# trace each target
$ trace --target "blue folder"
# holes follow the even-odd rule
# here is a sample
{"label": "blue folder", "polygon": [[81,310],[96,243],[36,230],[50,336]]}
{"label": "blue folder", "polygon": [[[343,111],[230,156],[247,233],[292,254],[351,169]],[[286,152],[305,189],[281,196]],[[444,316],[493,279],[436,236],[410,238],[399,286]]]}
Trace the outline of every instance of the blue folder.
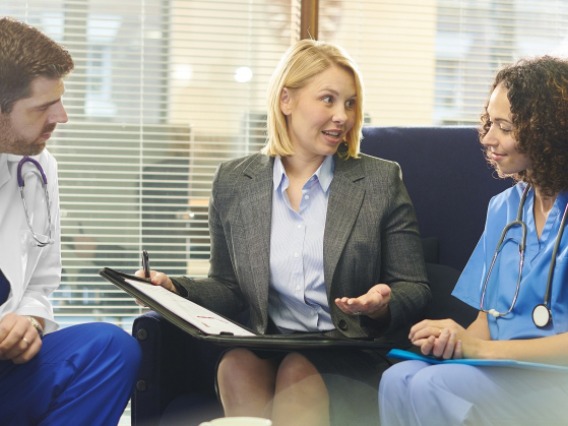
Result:
{"label": "blue folder", "polygon": [[398,349],[392,349],[387,354],[388,357],[402,360],[417,360],[426,362],[432,364],[463,364],[476,366],[497,367],[510,367],[534,369],[538,369],[568,372],[568,366],[529,362],[506,359],[473,359],[469,358],[455,359],[442,359],[430,356],[427,356],[406,350]]}

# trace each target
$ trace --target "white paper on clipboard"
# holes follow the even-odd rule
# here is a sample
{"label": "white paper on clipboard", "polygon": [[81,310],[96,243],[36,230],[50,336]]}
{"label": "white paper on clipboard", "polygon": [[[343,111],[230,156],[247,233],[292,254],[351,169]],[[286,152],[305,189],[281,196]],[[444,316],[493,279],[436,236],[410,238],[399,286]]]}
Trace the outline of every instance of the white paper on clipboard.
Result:
{"label": "white paper on clipboard", "polygon": [[165,307],[173,313],[196,327],[207,334],[212,335],[230,334],[236,336],[255,336],[251,331],[247,330],[217,314],[195,303],[167,290],[162,287],[153,285],[132,279],[124,278],[127,283]]}
{"label": "white paper on clipboard", "polygon": [[360,339],[345,337],[335,330],[324,332],[281,334],[263,334],[259,335],[232,321],[189,300],[158,286],[154,286],[144,279],[117,271],[107,267],[99,271],[100,275],[114,284],[158,313],[170,322],[195,338],[226,346],[240,346],[271,350],[319,349],[324,350],[331,347],[360,348],[379,350],[384,351],[392,347],[389,343],[385,343],[380,337],[375,339],[369,338]]}

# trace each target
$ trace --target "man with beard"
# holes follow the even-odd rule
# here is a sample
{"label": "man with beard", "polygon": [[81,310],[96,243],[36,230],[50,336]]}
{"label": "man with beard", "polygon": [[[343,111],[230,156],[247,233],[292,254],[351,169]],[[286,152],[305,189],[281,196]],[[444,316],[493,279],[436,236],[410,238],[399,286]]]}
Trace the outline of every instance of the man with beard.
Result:
{"label": "man with beard", "polygon": [[117,424],[130,396],[140,361],[140,350],[135,340],[118,326],[102,323],[81,324],[58,330],[48,296],[59,286],[61,274],[59,207],[56,161],[44,147],[57,125],[68,120],[62,101],[64,90],[63,80],[74,67],[70,54],[62,47],[33,27],[9,18],[1,18],[0,23],[0,417],[3,425],[67,425],[74,424],[107,425]]}

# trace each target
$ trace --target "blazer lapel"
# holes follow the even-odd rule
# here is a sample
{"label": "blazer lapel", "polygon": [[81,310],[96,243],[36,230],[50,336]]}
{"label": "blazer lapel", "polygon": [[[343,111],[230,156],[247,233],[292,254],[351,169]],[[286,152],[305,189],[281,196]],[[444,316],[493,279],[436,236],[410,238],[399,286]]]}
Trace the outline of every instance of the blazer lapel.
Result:
{"label": "blazer lapel", "polygon": [[364,179],[365,175],[361,165],[362,161],[355,159],[343,160],[336,156],[334,176],[330,189],[324,237],[324,278],[329,292],[329,290],[340,256],[349,237],[362,205],[365,193],[364,186],[356,183],[360,180]]}
{"label": "blazer lapel", "polygon": [[240,203],[241,217],[248,243],[247,247],[243,248],[251,268],[252,276],[250,281],[255,285],[254,293],[258,296],[257,302],[262,312],[264,320],[266,320],[268,303],[268,291],[270,276],[269,267],[270,261],[269,257],[270,247],[272,200],[272,193],[273,183],[272,179],[273,159],[259,154],[259,160],[252,163],[244,170],[240,187]]}

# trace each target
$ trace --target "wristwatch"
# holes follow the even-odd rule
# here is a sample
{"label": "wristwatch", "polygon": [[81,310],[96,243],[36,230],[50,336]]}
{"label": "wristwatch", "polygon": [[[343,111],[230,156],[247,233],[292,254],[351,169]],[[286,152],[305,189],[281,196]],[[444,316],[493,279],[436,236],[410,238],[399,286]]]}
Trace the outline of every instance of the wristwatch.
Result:
{"label": "wristwatch", "polygon": [[44,333],[43,327],[41,325],[35,318],[31,316],[27,316],[27,317],[31,324],[36,330],[40,338],[43,339]]}

